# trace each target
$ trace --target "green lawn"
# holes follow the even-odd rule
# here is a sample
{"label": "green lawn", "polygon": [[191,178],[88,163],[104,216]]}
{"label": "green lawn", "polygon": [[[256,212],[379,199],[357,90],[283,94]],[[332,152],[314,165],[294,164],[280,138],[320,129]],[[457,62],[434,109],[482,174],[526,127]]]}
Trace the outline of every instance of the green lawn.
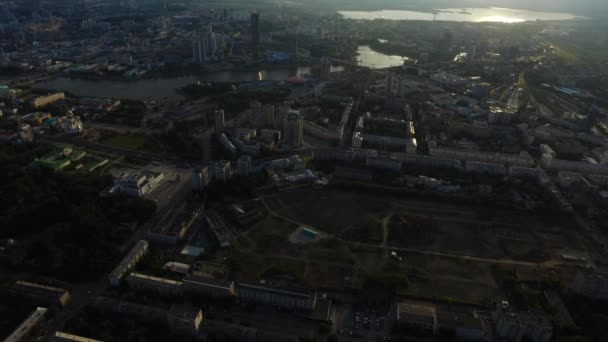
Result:
{"label": "green lawn", "polygon": [[102,143],[118,147],[137,150],[143,148],[148,141],[149,137],[145,135],[139,134],[129,134],[125,135],[113,135],[106,138],[102,140]]}

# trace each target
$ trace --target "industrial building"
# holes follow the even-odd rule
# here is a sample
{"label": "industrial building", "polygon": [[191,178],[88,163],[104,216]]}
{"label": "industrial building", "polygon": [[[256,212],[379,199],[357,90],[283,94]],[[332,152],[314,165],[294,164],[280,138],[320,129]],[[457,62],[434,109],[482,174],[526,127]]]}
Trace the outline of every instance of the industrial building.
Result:
{"label": "industrial building", "polygon": [[260,282],[259,284],[243,283],[238,283],[237,295],[240,301],[282,307],[282,308],[307,311],[311,311],[315,308],[317,297],[316,291],[308,289],[297,289],[291,288],[275,287],[265,282]]}
{"label": "industrial building", "polygon": [[147,241],[143,240],[139,240],[131,249],[125,257],[121,261],[117,267],[108,275],[108,279],[111,286],[118,286],[120,282],[126,273],[136,265],[139,261],[148,251],[149,245]]}

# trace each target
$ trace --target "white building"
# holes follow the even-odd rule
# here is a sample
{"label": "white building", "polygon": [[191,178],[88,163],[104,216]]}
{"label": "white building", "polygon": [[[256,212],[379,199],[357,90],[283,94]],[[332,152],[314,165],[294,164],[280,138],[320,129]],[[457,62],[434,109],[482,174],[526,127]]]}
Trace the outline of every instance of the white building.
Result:
{"label": "white building", "polygon": [[117,191],[125,193],[131,196],[138,197],[142,197],[155,189],[164,179],[164,173],[160,172],[145,171],[143,172],[133,174],[121,179],[116,180],[117,184],[110,190],[110,194]]}

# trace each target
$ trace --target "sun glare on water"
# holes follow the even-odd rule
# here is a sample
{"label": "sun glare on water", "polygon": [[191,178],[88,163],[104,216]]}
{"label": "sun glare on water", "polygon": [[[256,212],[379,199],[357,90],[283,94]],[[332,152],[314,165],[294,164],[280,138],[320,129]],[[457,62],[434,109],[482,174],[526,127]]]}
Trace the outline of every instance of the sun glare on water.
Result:
{"label": "sun glare on water", "polygon": [[481,22],[492,22],[513,23],[518,23],[523,22],[526,20],[519,18],[503,16],[485,16],[477,19],[476,21]]}

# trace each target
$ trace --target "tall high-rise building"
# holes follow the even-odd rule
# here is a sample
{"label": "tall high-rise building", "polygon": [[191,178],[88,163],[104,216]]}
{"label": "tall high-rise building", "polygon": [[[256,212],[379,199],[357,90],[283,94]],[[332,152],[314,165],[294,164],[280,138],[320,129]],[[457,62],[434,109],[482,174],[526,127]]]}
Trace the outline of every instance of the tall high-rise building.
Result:
{"label": "tall high-rise building", "polygon": [[210,177],[208,168],[205,166],[201,167],[203,168],[198,168],[193,170],[192,179],[192,188],[196,191],[201,191],[205,189],[209,183],[210,181]]}
{"label": "tall high-rise building", "polygon": [[237,165],[239,173],[242,177],[246,177],[250,174],[251,170],[252,159],[250,155],[242,155],[237,161]]}
{"label": "tall high-rise building", "polygon": [[209,57],[210,57],[215,54],[217,47],[215,34],[211,25],[208,25],[207,29],[204,36],[204,43],[206,47],[207,55]]}
{"label": "tall high-rise building", "polygon": [[222,110],[217,110],[214,112],[215,128],[216,132],[219,133],[223,132],[225,128],[225,118],[224,111]]}
{"label": "tall high-rise building", "polygon": [[198,33],[193,39],[192,41],[193,57],[193,62],[201,64],[208,60],[208,54],[207,45]]}
{"label": "tall high-rise building", "polygon": [[290,147],[294,148],[301,147],[303,143],[303,119],[300,112],[291,110],[287,115],[284,132],[285,137],[285,141]]}
{"label": "tall high-rise building", "polygon": [[251,40],[253,52],[253,58],[257,61],[260,57],[260,17],[259,12],[251,12]]}
{"label": "tall high-rise building", "polygon": [[262,107],[263,119],[263,125],[266,127],[272,127],[274,123],[275,119],[275,109],[274,105],[270,104],[267,104]]}

